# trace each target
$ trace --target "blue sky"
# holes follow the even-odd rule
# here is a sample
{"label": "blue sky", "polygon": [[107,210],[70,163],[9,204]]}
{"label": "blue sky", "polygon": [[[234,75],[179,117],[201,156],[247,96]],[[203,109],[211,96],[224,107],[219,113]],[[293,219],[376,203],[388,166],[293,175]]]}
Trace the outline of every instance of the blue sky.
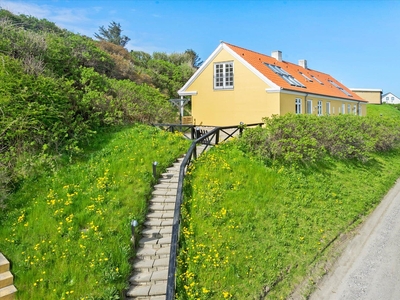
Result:
{"label": "blue sky", "polygon": [[132,39],[127,46],[128,50],[139,50],[151,53],[158,51],[170,53],[175,52],[183,52],[187,49],[194,49],[204,61],[215,49],[221,40],[242,47],[269,55],[274,50],[282,50],[283,60],[295,63],[300,59],[306,59],[309,68],[330,74],[349,88],[359,88],[382,89],[383,93],[391,92],[400,97],[400,1],[284,1],[192,0],[141,0],[127,1],[54,0],[18,1],[0,0],[0,7],[11,11],[48,19],[63,28],[92,37],[101,25],[107,27],[111,20],[120,23],[124,34]]}

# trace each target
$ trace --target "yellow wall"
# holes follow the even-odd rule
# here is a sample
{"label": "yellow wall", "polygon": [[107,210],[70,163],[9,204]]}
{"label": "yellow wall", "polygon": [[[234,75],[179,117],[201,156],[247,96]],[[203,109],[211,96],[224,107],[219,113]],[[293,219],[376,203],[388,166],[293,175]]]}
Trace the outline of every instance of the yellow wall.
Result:
{"label": "yellow wall", "polygon": [[381,104],[381,100],[382,92],[380,91],[370,91],[364,90],[366,91],[358,90],[353,90],[356,94],[365,100],[369,102],[367,103],[374,104]]}
{"label": "yellow wall", "polygon": [[[318,101],[322,101],[322,115],[327,115],[327,102],[331,103],[330,104],[330,115],[348,114],[347,110],[347,106],[349,103],[351,107],[351,114],[354,114],[354,105],[358,106],[358,102],[354,101],[350,101],[334,99],[328,99],[325,97],[321,97],[314,95],[301,95],[289,94],[282,92],[280,98],[281,102],[280,107],[280,114],[282,115],[288,113],[295,113],[295,99],[297,98],[301,99],[302,103],[302,114],[307,114],[307,99],[312,101],[312,115],[318,115]],[[361,116],[366,116],[366,103],[360,103]],[[343,114],[342,108],[342,104],[345,104],[345,110]]]}
{"label": "yellow wall", "polygon": [[[271,96],[264,90],[270,87],[246,67],[236,60],[227,52],[222,50],[217,56],[203,71],[199,76],[186,90],[191,91],[197,91],[197,95],[192,95],[192,114],[195,124],[217,126],[236,125],[242,122],[248,124],[262,122],[262,118],[274,114],[279,114],[279,95],[278,93]],[[234,86],[233,90],[214,90],[213,75],[214,62],[225,62],[228,61],[234,61]]]}

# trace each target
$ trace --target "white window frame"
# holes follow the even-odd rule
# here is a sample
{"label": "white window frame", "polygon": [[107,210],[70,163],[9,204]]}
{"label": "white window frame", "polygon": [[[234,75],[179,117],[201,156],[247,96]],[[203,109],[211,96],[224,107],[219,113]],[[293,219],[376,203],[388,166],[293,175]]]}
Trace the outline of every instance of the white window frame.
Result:
{"label": "white window frame", "polygon": [[322,101],[318,101],[318,106],[317,104],[318,112],[318,116],[322,116],[323,115],[322,106]]}
{"label": "white window frame", "polygon": [[350,114],[351,114],[351,104],[348,104],[347,109],[347,113]]}
{"label": "white window frame", "polygon": [[229,61],[227,62],[222,62],[214,63],[214,74],[213,78],[214,84],[214,89],[218,90],[223,89],[233,89],[234,87],[234,65],[233,61]]}
{"label": "white window frame", "polygon": [[312,104],[313,106],[313,101],[311,100],[307,100],[307,105],[306,109],[307,109],[306,113],[308,114],[312,114],[313,112],[313,108]]}
{"label": "white window frame", "polygon": [[326,115],[330,115],[331,114],[330,109],[330,102],[326,102]]}
{"label": "white window frame", "polygon": [[342,104],[342,112],[340,113],[345,114],[346,114],[345,108],[345,104],[343,102]]}
{"label": "white window frame", "polygon": [[354,105],[353,108],[353,114],[356,115],[357,115],[357,105]]}
{"label": "white window frame", "polygon": [[298,98],[296,98],[295,101],[295,114],[301,114],[302,112],[302,99]]}

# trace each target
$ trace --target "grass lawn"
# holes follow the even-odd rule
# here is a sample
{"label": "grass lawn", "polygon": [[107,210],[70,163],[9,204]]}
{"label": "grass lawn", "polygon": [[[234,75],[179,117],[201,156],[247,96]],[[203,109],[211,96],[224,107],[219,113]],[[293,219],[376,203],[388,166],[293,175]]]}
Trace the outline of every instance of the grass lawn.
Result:
{"label": "grass lawn", "polygon": [[54,173],[48,173],[39,178],[24,183],[21,187],[9,200],[5,211],[0,211],[0,250],[11,262],[19,299],[123,299],[122,292],[127,286],[130,269],[129,259],[134,255],[130,241],[130,221],[136,218],[141,224],[145,217],[148,199],[154,182],[152,175],[152,162],[156,160],[159,164],[158,173],[166,168],[178,157],[186,152],[189,144],[182,136],[161,131],[153,127],[137,125],[114,132],[99,134],[88,149],[74,162],[61,167]]}
{"label": "grass lawn", "polygon": [[185,197],[181,241],[181,251],[179,256],[178,299],[286,299],[300,283],[308,282],[308,287],[303,293],[308,294],[315,278],[310,274],[314,266],[323,258],[332,242],[341,234],[352,228],[374,209],[384,195],[400,176],[400,149],[384,154],[373,154],[373,159],[364,164],[353,161],[344,161],[328,158],[313,167],[293,168],[276,165],[268,167],[260,160],[244,153],[232,141],[214,148],[202,156],[193,166],[185,183]]}

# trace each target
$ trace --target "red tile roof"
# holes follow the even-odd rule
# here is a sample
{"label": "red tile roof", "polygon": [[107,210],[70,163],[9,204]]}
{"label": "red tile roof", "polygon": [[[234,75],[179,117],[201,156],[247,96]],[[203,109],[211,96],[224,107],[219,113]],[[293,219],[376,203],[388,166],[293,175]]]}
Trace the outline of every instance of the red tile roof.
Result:
{"label": "red tile roof", "polygon": [[[303,67],[299,65],[284,61],[279,61],[272,57],[226,43],[223,43],[239,55],[263,75],[277,85],[286,90],[296,91],[315,94],[366,102],[366,101],[328,74],[327,74]],[[278,74],[265,65],[265,63],[272,65],[278,66],[296,79],[306,87],[302,87],[294,86],[289,83]],[[307,76],[311,81],[302,76],[300,72]],[[331,82],[342,88],[345,92],[342,91]],[[315,78],[316,78],[324,84],[319,83]],[[347,92],[351,96],[346,95]]]}

